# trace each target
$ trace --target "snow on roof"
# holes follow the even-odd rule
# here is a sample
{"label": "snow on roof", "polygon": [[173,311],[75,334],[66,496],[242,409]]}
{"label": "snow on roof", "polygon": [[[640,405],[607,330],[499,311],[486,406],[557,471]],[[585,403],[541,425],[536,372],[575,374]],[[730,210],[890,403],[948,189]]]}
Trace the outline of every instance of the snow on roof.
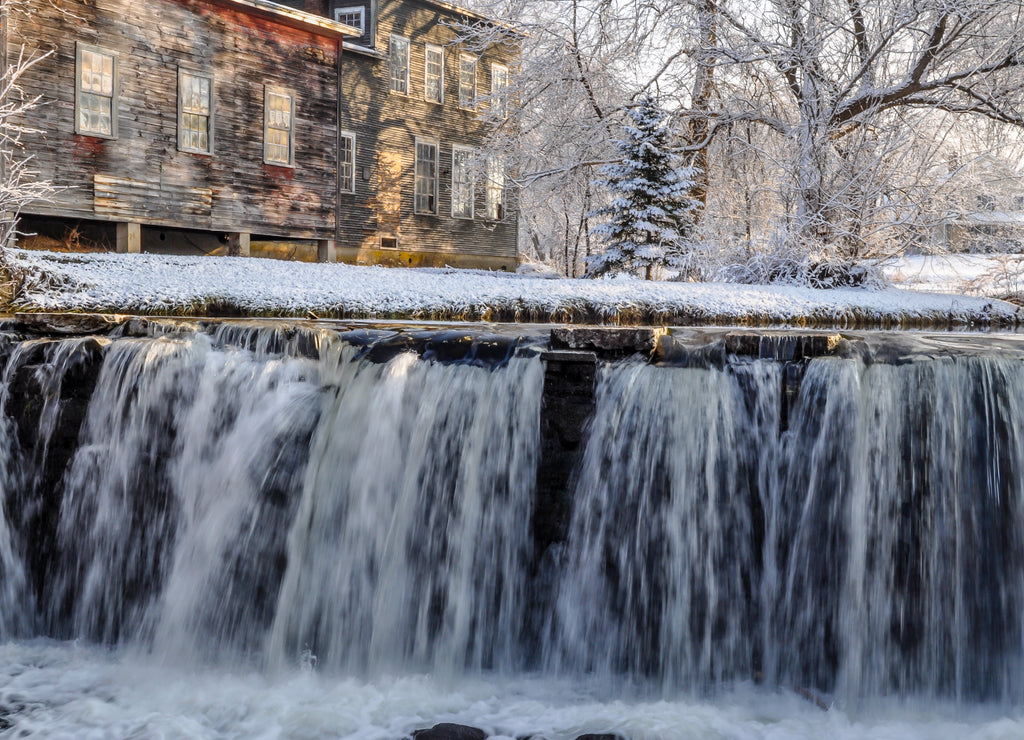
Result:
{"label": "snow on roof", "polygon": [[392,268],[288,262],[254,258],[190,257],[143,254],[68,254],[10,249],[7,256],[12,268],[24,270],[27,279],[16,303],[21,310],[211,315],[217,313],[271,316],[296,316],[437,319],[448,318],[625,323],[832,323],[840,326],[937,324],[941,325],[1014,324],[1023,317],[1014,305],[987,298],[931,294],[894,289],[882,290],[846,289],[820,290],[791,286],[754,286],[714,283],[675,283],[622,279],[608,280],[552,279],[473,270]]}

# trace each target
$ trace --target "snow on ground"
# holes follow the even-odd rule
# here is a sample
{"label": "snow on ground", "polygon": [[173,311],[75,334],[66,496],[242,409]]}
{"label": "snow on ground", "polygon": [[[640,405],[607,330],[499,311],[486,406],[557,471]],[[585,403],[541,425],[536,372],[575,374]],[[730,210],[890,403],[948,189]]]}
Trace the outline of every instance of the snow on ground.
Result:
{"label": "snow on ground", "polygon": [[885,274],[895,285],[914,290],[984,296],[1024,295],[1024,254],[952,254],[929,256],[907,256],[886,266]]}
{"label": "snow on ground", "polygon": [[1024,318],[1024,312],[1010,304],[984,297],[927,293],[896,289],[878,290],[850,289],[816,290],[802,287],[650,282],[632,279],[600,280],[551,279],[494,272],[445,269],[410,269],[288,262],[252,258],[188,257],[159,255],[75,254],[9,250],[9,261],[26,273],[25,287],[15,303],[19,310],[215,315],[226,314],[293,316],[407,318],[691,324],[696,323],[801,323],[852,326],[1014,324]]}

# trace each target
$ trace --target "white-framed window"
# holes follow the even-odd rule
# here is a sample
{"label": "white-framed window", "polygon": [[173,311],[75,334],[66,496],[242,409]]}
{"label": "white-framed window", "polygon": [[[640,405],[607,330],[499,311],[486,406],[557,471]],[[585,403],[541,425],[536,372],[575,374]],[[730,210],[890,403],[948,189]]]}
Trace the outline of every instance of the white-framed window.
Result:
{"label": "white-framed window", "polygon": [[438,145],[437,141],[417,138],[415,142],[415,161],[414,212],[424,214],[437,214],[438,156]]}
{"label": "white-framed window", "polygon": [[365,34],[365,10],[364,6],[353,6],[349,7],[339,7],[334,10],[334,20],[341,23],[357,28],[362,36]]}
{"label": "white-framed window", "polygon": [[459,60],[459,107],[470,109],[475,109],[476,87],[476,77],[477,57],[469,54],[461,53]]}
{"label": "white-framed window", "polygon": [[507,89],[509,85],[509,76],[508,67],[501,64],[493,63],[491,66],[491,78],[490,105],[492,110],[496,116],[502,119],[507,118]]}
{"label": "white-framed window", "polygon": [[211,154],[213,150],[213,104],[212,96],[213,88],[212,77],[194,74],[179,68],[178,77],[178,148],[183,151],[205,154]]}
{"label": "white-framed window", "polygon": [[389,41],[390,91],[405,94],[409,94],[410,44],[407,38],[391,35]]}
{"label": "white-framed window", "polygon": [[351,193],[355,192],[355,164],[356,142],[355,133],[342,131],[339,136],[339,183],[341,191]]}
{"label": "white-framed window", "polygon": [[486,167],[486,191],[485,195],[486,205],[486,219],[499,221],[504,219],[504,203],[505,189],[504,162],[501,157],[492,157],[487,160]]}
{"label": "white-framed window", "polygon": [[265,90],[264,143],[264,163],[282,166],[294,166],[294,134],[295,98],[291,92],[278,88],[267,86]]}
{"label": "white-framed window", "polygon": [[117,58],[114,52],[78,42],[76,49],[75,132],[78,134],[112,139],[117,138],[117,113],[118,91]]}
{"label": "white-framed window", "polygon": [[474,214],[475,191],[472,165],[475,154],[473,149],[462,146],[454,145],[452,152],[452,180],[451,184],[452,214],[454,218],[472,219]]}
{"label": "white-framed window", "polygon": [[430,44],[425,44],[425,89],[424,96],[427,101],[438,103],[443,103],[444,74],[444,55],[442,47]]}

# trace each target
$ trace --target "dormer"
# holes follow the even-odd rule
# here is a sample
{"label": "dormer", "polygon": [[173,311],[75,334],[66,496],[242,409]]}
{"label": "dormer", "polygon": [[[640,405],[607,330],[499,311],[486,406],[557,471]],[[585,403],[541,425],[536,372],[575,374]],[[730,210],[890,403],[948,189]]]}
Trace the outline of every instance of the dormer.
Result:
{"label": "dormer", "polygon": [[337,21],[361,30],[361,35],[357,37],[346,37],[346,42],[368,47],[373,46],[371,15],[374,4],[371,0],[276,0],[280,4]]}

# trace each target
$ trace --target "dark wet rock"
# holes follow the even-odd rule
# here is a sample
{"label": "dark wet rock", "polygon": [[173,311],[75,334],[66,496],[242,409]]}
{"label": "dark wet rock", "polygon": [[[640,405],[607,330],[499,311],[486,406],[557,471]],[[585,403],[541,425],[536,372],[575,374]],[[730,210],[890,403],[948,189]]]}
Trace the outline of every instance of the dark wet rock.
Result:
{"label": "dark wet rock", "polygon": [[427,342],[424,348],[423,358],[427,360],[433,360],[443,363],[453,363],[465,360],[469,354],[475,338],[473,334],[463,331],[442,331],[434,334]]}
{"label": "dark wet rock", "polygon": [[623,736],[616,733],[588,733],[579,736],[574,740],[627,740]]}
{"label": "dark wet rock", "polygon": [[338,333],[338,338],[345,343],[358,347],[369,347],[390,337],[396,336],[397,332],[390,330],[362,329],[355,329]]}
{"label": "dark wet rock", "polygon": [[387,363],[399,354],[406,352],[414,352],[422,355],[430,339],[434,337],[435,332],[402,332],[382,339],[368,346],[360,357],[374,363]]}
{"label": "dark wet rock", "polygon": [[551,330],[551,346],[555,349],[592,350],[603,354],[624,355],[639,353],[649,354],[655,349],[660,337],[666,335],[667,330],[662,328],[604,327],[559,327]]}
{"label": "dark wet rock", "polygon": [[497,335],[482,335],[475,338],[466,360],[474,364],[492,368],[502,367],[507,364],[520,345],[522,338]]}
{"label": "dark wet rock", "polygon": [[835,354],[842,340],[842,336],[838,334],[818,333],[807,334],[781,333],[745,333],[729,333],[725,338],[725,350],[729,354],[779,361],[796,361]]}
{"label": "dark wet rock", "polygon": [[126,321],[129,317],[117,315],[64,313],[16,313],[15,318],[15,323],[20,329],[42,334],[73,335],[103,334],[112,331]]}
{"label": "dark wet rock", "polygon": [[485,740],[488,734],[479,728],[451,723],[439,723],[429,729],[415,730],[412,734],[413,740]]}

